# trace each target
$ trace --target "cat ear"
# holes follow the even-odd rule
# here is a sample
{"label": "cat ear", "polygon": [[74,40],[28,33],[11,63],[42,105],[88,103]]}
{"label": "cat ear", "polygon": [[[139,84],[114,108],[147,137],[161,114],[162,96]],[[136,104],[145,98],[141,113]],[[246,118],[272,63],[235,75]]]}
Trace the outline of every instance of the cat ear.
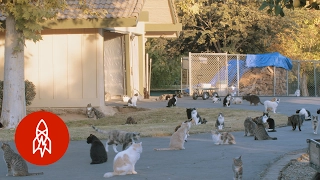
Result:
{"label": "cat ear", "polygon": [[238,159],[241,159],[241,157],[240,155]]}

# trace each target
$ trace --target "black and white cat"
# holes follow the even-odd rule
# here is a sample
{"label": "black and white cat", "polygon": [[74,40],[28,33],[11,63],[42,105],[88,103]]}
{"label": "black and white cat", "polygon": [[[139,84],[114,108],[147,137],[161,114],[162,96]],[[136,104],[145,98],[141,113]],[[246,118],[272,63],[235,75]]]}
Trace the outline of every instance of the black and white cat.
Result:
{"label": "black and white cat", "polygon": [[171,99],[169,99],[168,104],[166,107],[169,107],[176,106],[177,100],[177,95],[176,97],[175,93]]}
{"label": "black and white cat", "polygon": [[312,114],[312,126],[314,134],[317,134],[319,123],[319,121],[318,116],[313,116]]}
{"label": "black and white cat", "polygon": [[230,107],[231,101],[232,96],[229,94],[227,94],[224,99],[223,102],[223,107]]}
{"label": "black and white cat", "polygon": [[275,122],[273,118],[269,118],[271,117],[268,115],[269,114],[264,112],[263,115],[263,119],[262,117],[264,123],[266,118],[266,122],[268,123],[268,127],[267,131],[270,132],[276,132],[275,127]]}
{"label": "black and white cat", "polygon": [[222,130],[224,127],[224,117],[222,113],[219,113],[218,117],[215,124],[215,127],[219,129],[217,130]]}
{"label": "black and white cat", "polygon": [[310,120],[311,120],[311,115],[310,111],[309,111],[304,108],[303,108],[299,110],[296,110],[296,114],[297,113],[301,116],[303,116],[302,119],[307,121]]}
{"label": "black and white cat", "polygon": [[215,92],[212,94],[212,102],[215,103],[219,103],[217,102],[221,101],[221,99],[218,94],[219,93]]}
{"label": "black and white cat", "polygon": [[202,119],[196,109],[197,108],[187,108],[186,110],[188,119],[191,120],[191,119],[195,121],[195,125],[202,124],[206,124],[207,120],[204,118]]}
{"label": "black and white cat", "polygon": [[133,95],[135,96],[131,96],[133,97],[128,100],[128,104],[126,105],[136,107],[137,106],[138,96],[140,94],[137,93],[135,94]]}

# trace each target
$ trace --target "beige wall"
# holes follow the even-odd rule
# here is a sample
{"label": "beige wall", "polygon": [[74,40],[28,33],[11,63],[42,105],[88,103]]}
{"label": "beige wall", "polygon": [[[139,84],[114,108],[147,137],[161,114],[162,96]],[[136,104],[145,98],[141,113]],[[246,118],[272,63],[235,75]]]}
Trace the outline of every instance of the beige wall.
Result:
{"label": "beige wall", "polygon": [[171,13],[169,4],[168,0],[147,0],[144,5],[142,11],[148,11],[149,13],[149,22],[147,23],[166,23],[170,24],[173,23],[173,18],[172,20],[173,15]]}
{"label": "beige wall", "polygon": [[[36,43],[32,41],[26,41],[25,56],[25,78],[33,82],[36,87],[36,98],[32,103],[31,107],[85,107],[88,103],[92,103],[93,106],[100,106],[99,99],[99,92],[97,87],[99,87],[98,73],[99,65],[103,60],[101,54],[103,54],[101,46],[103,46],[103,37],[98,33],[98,29],[85,30],[84,28],[79,30],[50,30],[44,31],[42,36],[43,40]],[[1,34],[0,49],[0,72],[0,78],[3,79],[3,59],[4,55],[3,50],[3,34]]]}

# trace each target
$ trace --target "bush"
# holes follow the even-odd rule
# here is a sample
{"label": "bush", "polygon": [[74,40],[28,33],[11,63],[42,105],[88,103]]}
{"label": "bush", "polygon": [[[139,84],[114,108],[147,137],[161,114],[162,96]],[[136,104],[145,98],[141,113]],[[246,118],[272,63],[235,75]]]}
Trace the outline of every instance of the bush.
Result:
{"label": "bush", "polygon": [[[31,81],[25,80],[25,94],[26,102],[26,106],[31,105],[31,104],[34,99],[36,94],[35,87],[35,86]],[[3,82],[4,81],[0,80],[0,111],[2,107],[3,95]]]}

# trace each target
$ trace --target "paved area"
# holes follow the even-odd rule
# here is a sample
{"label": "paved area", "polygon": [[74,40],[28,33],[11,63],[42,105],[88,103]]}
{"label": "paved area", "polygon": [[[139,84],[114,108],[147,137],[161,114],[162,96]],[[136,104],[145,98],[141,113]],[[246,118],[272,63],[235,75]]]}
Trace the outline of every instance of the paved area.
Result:
{"label": "paved area", "polygon": [[[143,152],[140,159],[136,165],[137,175],[132,175],[113,177],[111,178],[124,180],[128,179],[147,180],[181,180],[206,179],[228,180],[232,179],[233,175],[231,166],[233,157],[242,156],[244,169],[243,180],[276,179],[283,163],[299,155],[290,153],[296,151],[304,152],[307,147],[306,139],[318,139],[320,134],[314,135],[312,131],[310,121],[306,121],[302,127],[302,131],[292,131],[290,127],[277,128],[277,132],[270,132],[269,135],[278,138],[278,140],[259,141],[254,141],[252,137],[244,137],[242,132],[232,132],[236,139],[237,144],[233,145],[222,145],[218,146],[213,144],[209,133],[197,134],[191,135],[185,145],[186,149],[179,151],[154,151],[153,148],[168,147],[169,143],[169,137],[153,138],[142,138],[143,148]],[[44,172],[45,175],[18,178],[25,180],[62,180],[77,179],[81,180],[100,179],[104,179],[103,174],[112,170],[112,162],[115,155],[111,147],[109,147],[108,162],[97,165],[90,165],[91,160],[89,154],[90,145],[83,141],[71,141],[67,152],[58,162],[48,166],[36,166],[29,164],[29,172]],[[313,115],[319,107],[319,103],[320,98],[286,97],[282,97],[277,112],[288,115],[295,113],[295,110],[303,107],[310,110]],[[182,107],[213,108],[222,107],[222,104],[214,104],[209,100],[192,100],[190,96],[178,100],[178,106]],[[167,106],[165,101],[160,102],[143,100],[142,102],[138,102],[138,107],[157,108]],[[263,106],[250,106],[248,102],[244,102],[244,104],[231,106],[230,108],[239,109],[247,109],[263,111]],[[0,162],[0,180],[16,179],[16,177],[5,177],[6,171],[5,163],[2,159]],[[271,99],[271,97],[261,97],[262,101],[267,99]],[[113,102],[109,105],[120,104],[122,102]],[[13,142],[9,143],[15,147]]]}

